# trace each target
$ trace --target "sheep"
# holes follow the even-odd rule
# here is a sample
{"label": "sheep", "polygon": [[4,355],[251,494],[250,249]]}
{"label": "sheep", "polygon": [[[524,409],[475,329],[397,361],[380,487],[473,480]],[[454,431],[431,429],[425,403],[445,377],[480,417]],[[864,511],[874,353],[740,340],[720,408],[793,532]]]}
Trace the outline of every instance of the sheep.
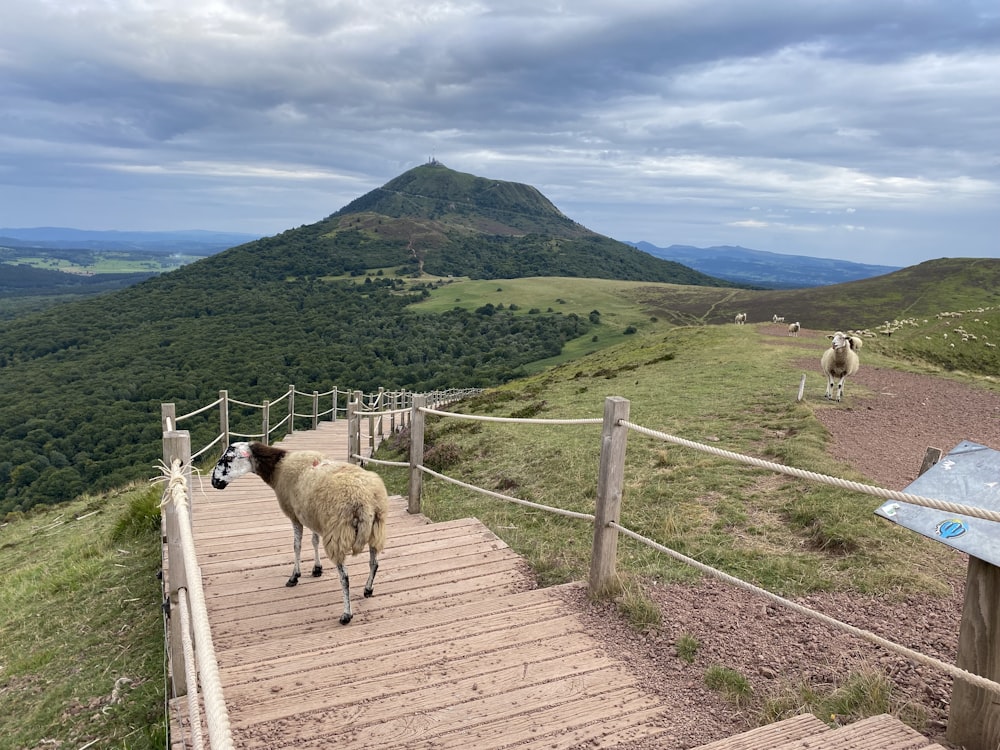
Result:
{"label": "sheep", "polygon": [[788,336],[797,336],[800,329],[800,322],[795,322],[788,325]]}
{"label": "sheep", "polygon": [[773,314],[772,321],[774,323],[781,323],[785,321],[785,320],[784,316],[778,316],[777,314]]}
{"label": "sheep", "polygon": [[857,352],[862,346],[862,339],[839,331],[834,334],[826,336],[831,340],[831,347],[824,352],[821,359],[822,370],[826,373],[828,381],[825,397],[829,400],[833,398],[834,381],[838,380],[837,385],[836,401],[840,402],[842,398],[844,383],[847,376],[852,376],[858,371],[860,362]]}
{"label": "sheep", "polygon": [[738,325],[742,325],[746,323],[747,319],[747,314],[744,312],[736,313],[734,322]]}
{"label": "sheep", "polygon": [[294,569],[285,586],[296,586],[300,577],[300,561],[303,525],[311,530],[314,553],[313,577],[322,575],[318,541],[322,537],[327,557],[336,563],[343,594],[344,610],[339,622],[345,625],[352,620],[348,575],[343,564],[347,554],[358,555],[367,543],[369,550],[369,575],[364,590],[364,597],[372,597],[374,580],[378,567],[378,554],[383,550],[386,539],[385,527],[388,514],[388,499],[386,489],[379,475],[352,464],[334,461],[315,451],[281,449],[256,442],[238,442],[230,444],[212,471],[212,487],[222,490],[235,479],[249,472],[256,473],[273,489],[280,508],[292,523],[294,538]]}

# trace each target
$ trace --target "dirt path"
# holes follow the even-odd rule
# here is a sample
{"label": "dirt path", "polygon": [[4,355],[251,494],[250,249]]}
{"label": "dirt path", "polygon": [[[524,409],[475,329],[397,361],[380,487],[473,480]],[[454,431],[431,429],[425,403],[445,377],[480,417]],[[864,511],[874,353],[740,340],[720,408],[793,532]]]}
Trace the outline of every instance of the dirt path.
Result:
{"label": "dirt path", "polygon": [[[922,733],[944,746],[951,680],[931,669],[911,665],[908,661],[720,582],[707,581],[696,587],[662,586],[652,592],[662,611],[662,627],[656,633],[642,634],[616,624],[620,620],[603,605],[592,605],[581,595],[579,603],[611,651],[630,664],[660,696],[671,717],[669,738],[633,748],[637,750],[687,749],[745,730],[753,718],[732,707],[704,685],[705,669],[714,664],[727,666],[750,678],[756,695],[805,680],[832,685],[865,666],[877,666],[893,678],[897,698],[910,702],[929,719]],[[934,446],[946,452],[965,439],[1000,450],[1000,396],[945,379],[864,365],[863,355],[861,370],[847,382],[843,404],[818,407],[815,413],[831,433],[830,454],[859,470],[875,484],[900,491],[915,479],[927,447]],[[853,625],[876,632],[923,653],[954,664],[965,580],[953,576],[949,597],[913,596],[900,603],[853,595],[819,594],[807,597],[802,603]],[[674,643],[681,634],[693,635],[701,644],[695,662],[690,666],[676,656]],[[787,339],[785,326],[768,326],[762,333],[797,346],[810,347],[809,340]],[[817,354],[801,360],[804,369],[816,368],[824,344],[813,333]]]}

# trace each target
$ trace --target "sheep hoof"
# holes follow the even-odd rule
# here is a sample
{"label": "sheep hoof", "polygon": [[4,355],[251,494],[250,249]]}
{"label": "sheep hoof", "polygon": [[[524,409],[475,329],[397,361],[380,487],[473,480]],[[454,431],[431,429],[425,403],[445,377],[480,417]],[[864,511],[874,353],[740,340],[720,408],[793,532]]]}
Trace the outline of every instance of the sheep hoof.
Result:
{"label": "sheep hoof", "polygon": [[288,587],[292,587],[296,586],[299,580],[300,574],[295,572],[288,580],[285,585]]}
{"label": "sheep hoof", "polygon": [[322,565],[315,565],[312,571],[312,577],[319,577],[323,574],[323,569]]}
{"label": "sheep hoof", "polygon": [[373,594],[373,588],[365,588],[364,591],[364,596],[365,598],[369,598],[374,595]]}
{"label": "sheep hoof", "polygon": [[345,625],[349,623],[352,619],[352,614],[348,613],[343,613],[339,620],[340,624]]}

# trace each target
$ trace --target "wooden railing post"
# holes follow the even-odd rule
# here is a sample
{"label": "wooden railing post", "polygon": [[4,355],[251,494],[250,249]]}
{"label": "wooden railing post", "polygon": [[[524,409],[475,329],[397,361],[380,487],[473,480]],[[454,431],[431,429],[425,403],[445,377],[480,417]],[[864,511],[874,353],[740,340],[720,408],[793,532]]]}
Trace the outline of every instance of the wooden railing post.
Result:
{"label": "wooden railing post", "polygon": [[294,409],[295,389],[295,385],[289,385],[288,398],[288,423],[287,433],[290,434],[294,433],[294,424],[295,414]]}
{"label": "wooden railing post", "polygon": [[360,419],[358,413],[358,409],[360,402],[353,399],[349,399],[347,405],[347,419],[348,423],[347,428],[348,445],[347,452],[347,461],[353,463],[360,462],[354,457],[360,454]]}
{"label": "wooden railing post", "polygon": [[332,391],[332,421],[336,422],[338,418],[337,413],[339,399],[338,398],[338,390],[337,386],[333,386]]}
{"label": "wooden railing post", "polygon": [[[387,407],[387,398],[384,387],[379,387],[379,390],[377,400],[377,410],[381,412],[385,411]],[[377,422],[377,435],[380,440],[384,438],[384,416],[379,415]],[[374,455],[374,442],[372,448],[372,452]]]}
{"label": "wooden railing post", "polygon": [[408,513],[417,514],[421,512],[422,472],[419,467],[423,465],[425,422],[425,414],[420,410],[426,406],[426,395],[413,395],[410,416],[410,445],[409,468],[408,501]]}
{"label": "wooden railing post", "polygon": [[628,429],[618,424],[628,419],[631,402],[621,397],[608,397],[605,402],[595,516],[592,555],[589,578],[589,589],[592,596],[601,597],[617,591],[620,585],[616,573],[618,531],[608,526],[608,522],[619,522],[624,476],[624,463]]}
{"label": "wooden railing post", "polygon": [[176,408],[174,403],[161,403],[161,432],[164,433],[176,430]]}
{"label": "wooden railing post", "polygon": [[312,396],[312,429],[314,430],[318,429],[319,415],[319,394],[317,390],[314,390]]}
{"label": "wooden railing post", "polygon": [[[172,503],[168,502],[162,507],[164,541],[167,547],[168,643],[172,690],[174,697],[186,695],[188,690],[185,672],[185,665],[179,616],[174,618],[174,613],[178,612],[180,591],[188,589],[187,576],[181,545],[180,529],[177,515]],[[190,435],[188,431],[173,431],[163,432],[163,461],[169,468],[175,459],[180,460],[187,480],[189,510],[191,497],[191,484]]]}
{"label": "wooden railing post", "polygon": [[223,451],[227,448],[230,443],[229,416],[228,401],[228,390],[219,390],[220,416],[220,432],[222,436],[221,446]]}
{"label": "wooden railing post", "polygon": [[266,445],[269,445],[269,413],[270,403],[268,399],[263,399],[262,418],[262,437],[261,442]]}
{"label": "wooden railing post", "polygon": [[[1000,568],[973,556],[969,556],[965,594],[959,637],[956,666],[972,673],[1000,683]],[[961,679],[954,679],[946,735],[949,742],[967,750],[996,750],[1000,745],[1000,705],[992,692]]]}

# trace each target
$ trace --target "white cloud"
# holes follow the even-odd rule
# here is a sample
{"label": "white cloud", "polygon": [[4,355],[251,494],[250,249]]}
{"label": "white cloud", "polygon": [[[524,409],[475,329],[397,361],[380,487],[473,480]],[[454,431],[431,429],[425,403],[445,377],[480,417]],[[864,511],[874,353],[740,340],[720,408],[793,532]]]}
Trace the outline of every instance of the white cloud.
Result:
{"label": "white cloud", "polygon": [[[121,197],[128,195],[131,222],[151,222],[167,215],[210,221],[210,228],[275,232],[317,219],[433,155],[455,169],[535,185],[575,220],[611,236],[669,244],[769,244],[761,249],[831,255],[930,256],[956,243],[976,254],[998,255],[1000,163],[994,136],[1000,129],[1000,19],[991,4],[970,0],[802,3],[672,0],[503,2],[312,0],[7,0],[0,37],[0,225],[61,224],[85,197],[92,221],[106,228],[122,222]],[[187,198],[211,184],[214,193],[200,204]],[[855,239],[843,248],[824,238],[849,234]],[[177,210],[163,211],[173,195]]]}

